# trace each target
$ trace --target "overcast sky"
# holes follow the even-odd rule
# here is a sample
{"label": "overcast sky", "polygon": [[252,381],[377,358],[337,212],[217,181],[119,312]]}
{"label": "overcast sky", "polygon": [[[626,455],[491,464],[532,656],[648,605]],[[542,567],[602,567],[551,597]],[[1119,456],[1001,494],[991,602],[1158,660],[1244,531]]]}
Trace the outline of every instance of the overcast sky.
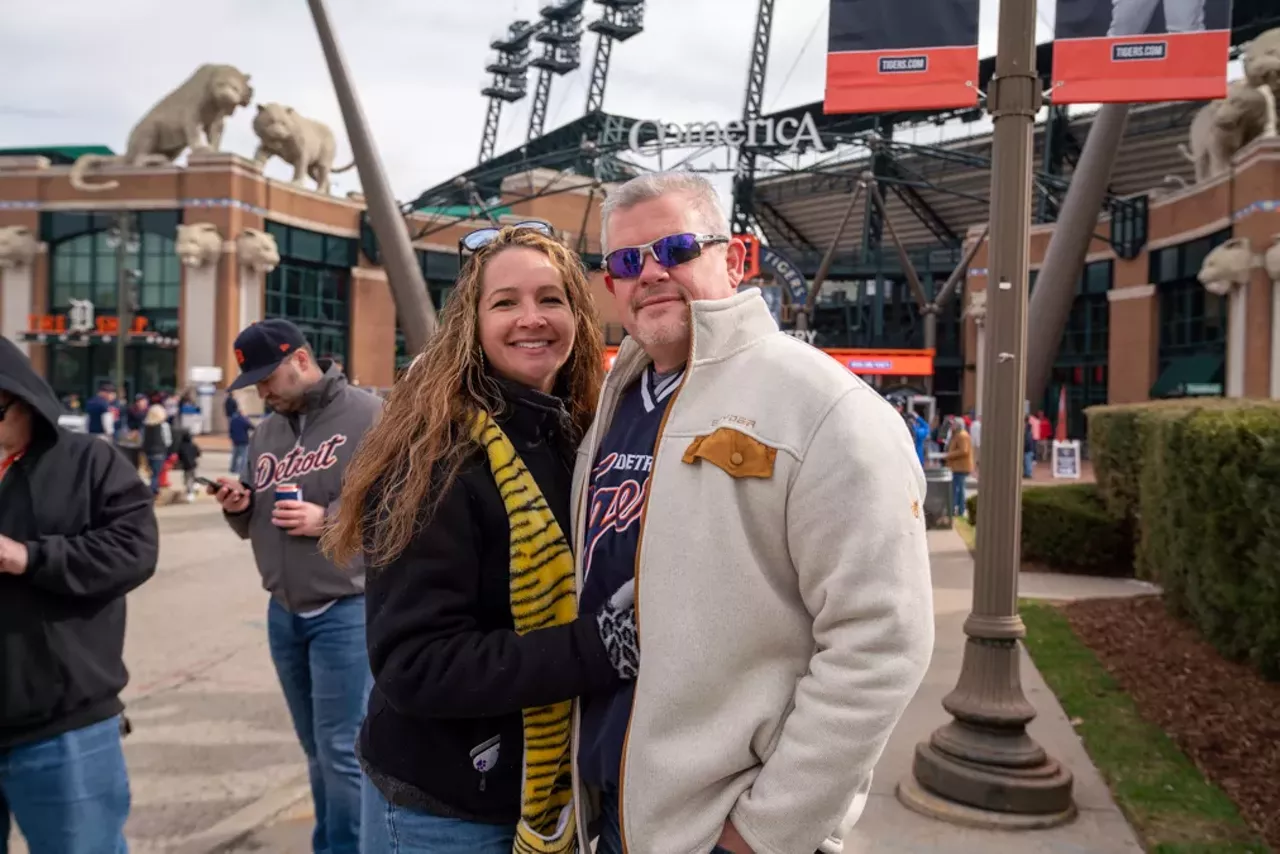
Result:
{"label": "overcast sky", "polygon": [[[4,57],[7,83],[0,95],[0,146],[104,144],[122,152],[131,127],[152,104],[204,62],[229,63],[252,75],[256,102],[280,102],[332,125],[338,137],[337,165],[350,161],[350,148],[305,0],[178,0],[0,0],[0,57]],[[487,81],[488,42],[516,18],[535,19],[542,0],[328,0],[328,7],[394,189],[402,201],[476,164],[486,104],[478,89]],[[625,115],[679,122],[729,120],[741,114],[756,8],[754,0],[650,0],[644,33],[614,49],[604,109]],[[823,98],[828,0],[783,0],[777,4],[764,105],[767,112]],[[549,130],[582,115],[596,37],[588,32],[583,41],[583,67],[553,84],[547,123]],[[504,109],[498,153],[525,141],[531,96]],[[252,108],[239,110],[229,121],[222,149],[253,156]],[[984,56],[994,52],[997,0],[983,0],[981,48]],[[1051,38],[1052,4],[1041,0],[1038,39]],[[334,178],[336,194],[358,187],[355,171]],[[267,174],[288,178],[290,169],[274,159]],[[599,16],[600,6],[588,3],[587,21]]]}

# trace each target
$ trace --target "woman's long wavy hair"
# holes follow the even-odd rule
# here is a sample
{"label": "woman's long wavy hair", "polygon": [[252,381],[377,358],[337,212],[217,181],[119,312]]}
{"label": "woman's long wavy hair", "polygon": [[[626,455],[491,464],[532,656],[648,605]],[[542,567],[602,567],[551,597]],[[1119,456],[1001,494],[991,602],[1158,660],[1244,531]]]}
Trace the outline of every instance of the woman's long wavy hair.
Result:
{"label": "woman's long wavy hair", "polygon": [[441,316],[441,328],[393,386],[380,419],[366,434],[344,473],[340,513],[323,534],[320,548],[331,558],[342,565],[363,552],[371,569],[388,564],[404,551],[420,525],[430,518],[469,454],[478,446],[470,437],[470,423],[479,409],[496,414],[504,404],[498,386],[487,373],[479,339],[478,318],[484,271],[490,259],[510,246],[528,247],[546,255],[560,272],[575,320],[575,343],[557,381],[557,390],[563,390],[576,442],[584,435],[594,415],[603,376],[603,338],[582,261],[559,240],[529,228],[504,228],[496,238],[469,258]]}

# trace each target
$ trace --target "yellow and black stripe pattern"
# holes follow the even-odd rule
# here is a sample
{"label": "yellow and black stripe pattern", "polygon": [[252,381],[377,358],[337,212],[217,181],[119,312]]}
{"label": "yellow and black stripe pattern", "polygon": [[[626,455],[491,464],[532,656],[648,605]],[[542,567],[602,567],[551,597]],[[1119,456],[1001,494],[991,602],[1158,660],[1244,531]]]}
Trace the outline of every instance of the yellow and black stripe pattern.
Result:
{"label": "yellow and black stripe pattern", "polygon": [[[572,622],[577,616],[576,582],[570,545],[540,490],[507,437],[487,413],[481,412],[472,435],[483,445],[510,521],[510,596],[515,629],[518,634]],[[513,845],[513,854],[557,854],[576,850],[576,832],[573,805],[571,731],[572,700],[523,710],[524,747],[520,820]]]}

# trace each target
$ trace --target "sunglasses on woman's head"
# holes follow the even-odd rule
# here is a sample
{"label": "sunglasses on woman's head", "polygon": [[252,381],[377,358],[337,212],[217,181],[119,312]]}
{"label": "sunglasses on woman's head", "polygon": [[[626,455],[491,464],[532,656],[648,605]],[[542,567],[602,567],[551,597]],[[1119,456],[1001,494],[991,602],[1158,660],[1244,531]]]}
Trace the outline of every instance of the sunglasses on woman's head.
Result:
{"label": "sunglasses on woman's head", "polygon": [[523,229],[531,229],[549,236],[554,236],[550,225],[541,221],[523,221],[512,226],[490,227],[475,230],[461,238],[458,245],[460,255],[468,252],[475,253],[498,237],[504,228]]}
{"label": "sunglasses on woman's head", "polygon": [[607,254],[604,259],[604,268],[612,277],[625,279],[638,277],[642,272],[647,254],[651,254],[662,267],[669,268],[692,261],[702,255],[702,246],[730,242],[728,236],[687,233],[680,233],[662,237],[642,246],[619,248]]}

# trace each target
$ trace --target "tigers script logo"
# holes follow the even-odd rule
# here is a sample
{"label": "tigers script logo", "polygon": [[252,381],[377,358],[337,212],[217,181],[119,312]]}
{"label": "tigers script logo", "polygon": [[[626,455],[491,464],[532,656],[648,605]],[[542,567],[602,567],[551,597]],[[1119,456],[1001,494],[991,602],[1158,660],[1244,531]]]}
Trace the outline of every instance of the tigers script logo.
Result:
{"label": "tigers script logo", "polygon": [[338,463],[336,449],[347,443],[348,437],[342,434],[336,434],[323,442],[314,451],[307,451],[303,446],[296,446],[281,458],[269,453],[263,453],[258,457],[255,472],[255,491],[260,492],[273,488],[277,483],[289,482],[313,472],[329,469]]}

